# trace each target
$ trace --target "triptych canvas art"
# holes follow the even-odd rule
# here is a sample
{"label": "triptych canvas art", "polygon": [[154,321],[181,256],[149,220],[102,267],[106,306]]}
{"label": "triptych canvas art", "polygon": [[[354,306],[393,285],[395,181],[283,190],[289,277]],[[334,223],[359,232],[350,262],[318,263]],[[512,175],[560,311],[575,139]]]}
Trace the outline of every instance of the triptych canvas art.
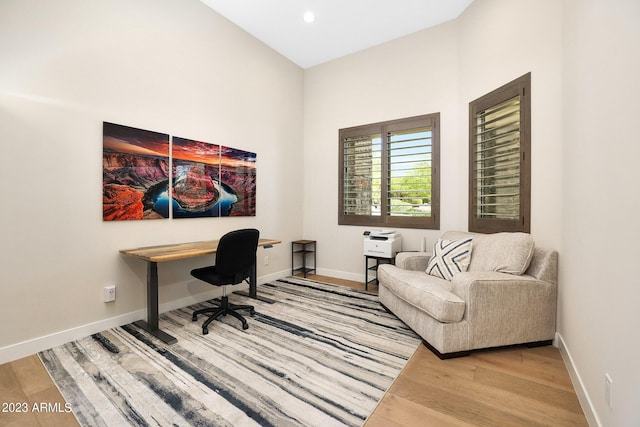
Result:
{"label": "triptych canvas art", "polygon": [[103,122],[103,220],[108,221],[233,216],[256,216],[256,154],[242,150],[116,124]]}

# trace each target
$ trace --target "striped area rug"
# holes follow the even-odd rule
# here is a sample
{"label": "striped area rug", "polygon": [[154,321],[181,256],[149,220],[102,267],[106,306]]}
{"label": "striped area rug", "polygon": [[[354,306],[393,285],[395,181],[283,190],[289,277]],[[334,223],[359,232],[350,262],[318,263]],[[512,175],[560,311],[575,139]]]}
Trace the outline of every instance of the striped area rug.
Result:
{"label": "striped area rug", "polygon": [[255,305],[256,315],[248,318],[249,329],[243,331],[239,322],[229,315],[209,325],[209,335],[202,335],[201,327],[204,317],[191,321],[191,311],[211,304],[205,303],[161,314],[159,327],[179,339],[177,344],[167,345],[133,325],[125,325],[39,353],[40,358],[81,424],[87,426],[157,425],[163,426],[361,426],[421,342],[419,338],[395,317],[382,309],[375,294],[305,279],[290,277],[259,286],[259,293],[278,302],[269,304],[231,293],[230,302],[238,304],[247,303]]}

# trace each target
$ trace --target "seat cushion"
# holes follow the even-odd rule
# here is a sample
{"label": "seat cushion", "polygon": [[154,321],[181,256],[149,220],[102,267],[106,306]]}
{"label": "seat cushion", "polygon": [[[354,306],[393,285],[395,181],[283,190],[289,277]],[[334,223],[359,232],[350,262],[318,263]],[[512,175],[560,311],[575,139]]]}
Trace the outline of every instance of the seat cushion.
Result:
{"label": "seat cushion", "polygon": [[522,275],[528,268],[534,253],[535,245],[532,236],[526,233],[512,232],[506,232],[491,234],[472,233],[453,231],[448,231],[440,238],[450,240],[458,240],[471,237],[473,240],[473,253],[468,271],[494,271],[518,275]]}
{"label": "seat cushion", "polygon": [[244,280],[250,277],[252,271],[241,272],[237,274],[222,274],[217,270],[215,265],[195,269],[191,271],[191,275],[196,278],[206,282],[212,285],[219,286],[239,284]]}
{"label": "seat cushion", "polygon": [[423,271],[414,271],[404,270],[389,264],[379,265],[378,272],[379,283],[405,302],[425,312],[438,321],[448,323],[462,321],[465,309],[465,302],[449,291],[451,287],[451,282],[427,274]]}

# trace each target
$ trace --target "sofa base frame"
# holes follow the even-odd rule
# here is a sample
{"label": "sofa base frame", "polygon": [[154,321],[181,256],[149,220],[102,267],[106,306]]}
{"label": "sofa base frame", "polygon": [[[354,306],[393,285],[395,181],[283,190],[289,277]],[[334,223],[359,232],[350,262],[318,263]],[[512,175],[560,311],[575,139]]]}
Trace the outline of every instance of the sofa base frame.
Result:
{"label": "sofa base frame", "polygon": [[493,347],[478,349],[447,353],[441,353],[435,348],[425,340],[423,340],[423,345],[436,355],[439,359],[444,360],[455,358],[464,357],[469,356],[473,352],[479,352],[521,347],[525,347],[532,348],[545,346],[553,344],[553,340],[548,340],[532,342],[520,344]]}
{"label": "sofa base frame", "polygon": [[425,340],[423,340],[422,343],[426,347],[440,359],[443,360],[462,357],[465,357],[471,354],[470,350],[461,351],[457,352],[445,353],[440,353],[438,350]]}

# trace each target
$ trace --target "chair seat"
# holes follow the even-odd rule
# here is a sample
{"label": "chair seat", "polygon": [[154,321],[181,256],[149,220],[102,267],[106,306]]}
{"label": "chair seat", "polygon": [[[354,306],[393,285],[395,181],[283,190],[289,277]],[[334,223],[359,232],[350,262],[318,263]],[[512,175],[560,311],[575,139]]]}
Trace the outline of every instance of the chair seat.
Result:
{"label": "chair seat", "polygon": [[238,284],[250,276],[251,272],[250,270],[243,273],[231,275],[229,274],[220,274],[214,265],[206,267],[195,269],[191,271],[191,275],[196,278],[216,286],[220,286]]}

